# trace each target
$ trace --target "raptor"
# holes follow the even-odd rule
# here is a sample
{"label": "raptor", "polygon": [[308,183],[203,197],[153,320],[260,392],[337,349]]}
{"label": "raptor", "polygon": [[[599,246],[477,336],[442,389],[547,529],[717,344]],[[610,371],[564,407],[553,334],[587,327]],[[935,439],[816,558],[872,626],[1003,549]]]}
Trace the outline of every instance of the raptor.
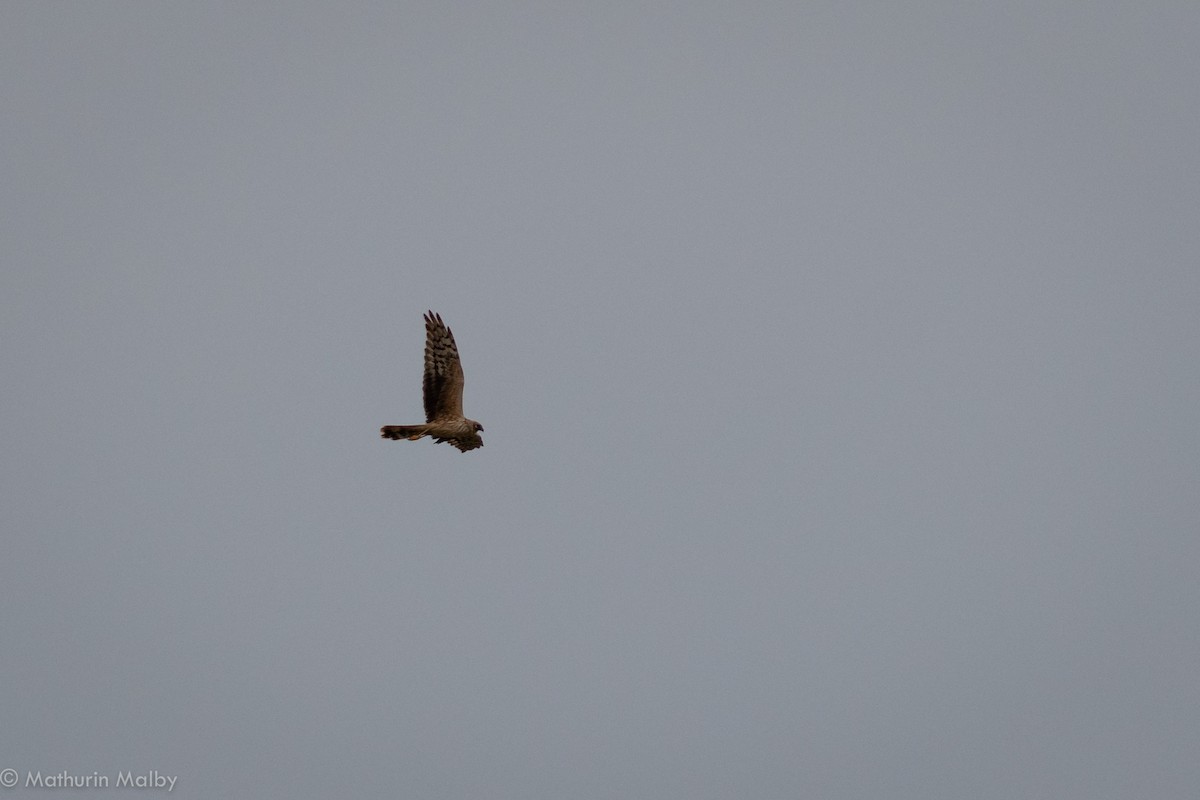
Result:
{"label": "raptor", "polygon": [[479,422],[466,418],[463,414],[462,402],[464,375],[454,336],[438,314],[430,311],[425,314],[426,340],[424,355],[423,397],[426,423],[417,425],[388,425],[381,428],[382,438],[416,440],[429,436],[437,442],[447,442],[463,452],[484,446],[480,434],[484,429]]}

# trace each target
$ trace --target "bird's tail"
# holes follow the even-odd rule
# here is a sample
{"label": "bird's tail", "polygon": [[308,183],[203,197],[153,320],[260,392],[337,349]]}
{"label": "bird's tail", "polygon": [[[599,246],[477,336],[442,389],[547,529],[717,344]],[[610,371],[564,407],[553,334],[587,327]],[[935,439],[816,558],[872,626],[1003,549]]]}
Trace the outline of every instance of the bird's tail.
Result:
{"label": "bird's tail", "polygon": [[402,439],[417,440],[428,435],[428,425],[411,425],[407,426],[395,425],[385,426],[381,428],[381,436],[387,439],[398,440]]}

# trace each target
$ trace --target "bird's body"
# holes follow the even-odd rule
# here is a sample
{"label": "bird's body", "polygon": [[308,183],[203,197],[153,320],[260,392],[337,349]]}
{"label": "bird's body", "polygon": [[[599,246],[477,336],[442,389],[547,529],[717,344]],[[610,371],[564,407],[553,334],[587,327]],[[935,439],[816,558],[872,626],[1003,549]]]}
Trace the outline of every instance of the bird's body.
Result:
{"label": "bird's body", "polygon": [[418,425],[388,425],[381,429],[382,438],[416,440],[429,435],[439,442],[448,442],[463,452],[484,446],[479,433],[483,431],[482,425],[463,416],[462,403],[464,376],[454,336],[439,315],[430,311],[425,315],[426,337],[423,394],[426,422]]}

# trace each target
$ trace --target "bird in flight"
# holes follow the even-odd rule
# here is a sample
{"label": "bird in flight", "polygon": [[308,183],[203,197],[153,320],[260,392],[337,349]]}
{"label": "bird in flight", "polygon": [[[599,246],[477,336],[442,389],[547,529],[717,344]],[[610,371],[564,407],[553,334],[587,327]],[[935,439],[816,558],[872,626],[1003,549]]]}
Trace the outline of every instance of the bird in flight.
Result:
{"label": "bird in flight", "polygon": [[437,443],[448,442],[463,452],[484,446],[479,433],[484,430],[480,423],[464,417],[462,406],[464,376],[457,347],[452,332],[444,323],[439,315],[430,311],[425,314],[426,340],[424,359],[423,394],[426,423],[418,425],[389,425],[381,428],[382,438],[397,440],[401,439],[416,440],[431,435]]}

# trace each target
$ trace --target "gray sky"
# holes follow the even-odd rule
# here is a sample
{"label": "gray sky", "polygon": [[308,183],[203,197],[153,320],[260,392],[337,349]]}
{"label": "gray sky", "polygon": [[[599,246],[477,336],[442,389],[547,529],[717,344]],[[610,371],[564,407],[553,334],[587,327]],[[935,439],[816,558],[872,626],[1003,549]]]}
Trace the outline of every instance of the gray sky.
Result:
{"label": "gray sky", "polygon": [[[0,768],[18,769],[23,797],[26,772],[177,775],[173,796],[723,800],[727,798],[1191,798],[1200,780],[1200,49],[1196,3],[157,3],[10,3],[0,8],[2,187],[0,557]],[[419,422],[423,310],[439,310],[455,331],[467,371],[466,412],[487,427],[482,451],[379,439],[380,424]]]}

